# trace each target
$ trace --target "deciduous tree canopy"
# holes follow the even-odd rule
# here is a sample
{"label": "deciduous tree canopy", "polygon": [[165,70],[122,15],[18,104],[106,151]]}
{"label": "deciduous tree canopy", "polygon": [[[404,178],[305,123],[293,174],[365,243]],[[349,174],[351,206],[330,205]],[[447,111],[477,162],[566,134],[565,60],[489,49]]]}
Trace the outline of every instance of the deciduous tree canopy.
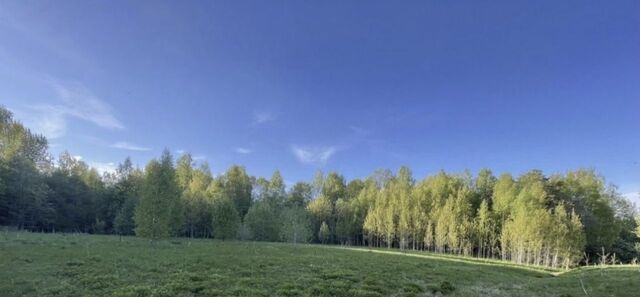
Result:
{"label": "deciduous tree canopy", "polygon": [[573,266],[584,260],[594,260],[600,252],[615,253],[618,261],[630,261],[638,256],[640,248],[640,219],[634,207],[592,170],[583,169],[547,176],[537,169],[515,177],[507,172],[496,177],[491,170],[482,169],[475,178],[468,172],[458,175],[440,172],[417,181],[408,167],[401,167],[395,175],[389,170],[378,170],[365,179],[347,180],[338,172],[318,173],[312,181],[295,183],[288,190],[280,172],[275,170],[270,179],[251,177],[242,166],[233,166],[215,178],[206,163],[199,164],[187,153],[180,156],[175,165],[168,150],[157,159],[151,160],[144,169],[134,168],[130,159],[125,159],[115,172],[102,174],[66,151],[54,163],[47,151],[47,139],[35,134],[14,119],[8,110],[0,107],[0,224],[36,231],[57,232],[80,232],[134,235],[155,239],[173,236],[206,237],[216,238],[379,246],[404,249],[429,250],[448,253],[499,258],[520,263],[559,267]]}

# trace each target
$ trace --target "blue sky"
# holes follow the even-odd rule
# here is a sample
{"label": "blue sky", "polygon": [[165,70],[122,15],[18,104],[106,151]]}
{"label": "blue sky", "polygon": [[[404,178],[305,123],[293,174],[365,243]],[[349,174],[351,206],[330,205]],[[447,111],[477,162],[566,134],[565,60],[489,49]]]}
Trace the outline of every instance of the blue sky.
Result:
{"label": "blue sky", "polygon": [[442,169],[453,172],[491,167],[496,174],[507,171],[519,174],[534,167],[550,174],[583,167],[594,168],[626,194],[640,190],[640,5],[637,1],[414,1],[400,2],[346,1],[131,1],[1,1],[0,6],[0,103],[12,109],[19,120],[49,137],[54,155],[66,149],[93,165],[106,170],[130,155],[141,166],[168,146],[175,154],[184,150],[209,163],[216,175],[234,163],[245,165],[253,175],[267,176],[279,168],[287,181],[309,180],[317,169],[341,171],[347,178],[365,177],[377,168],[396,168],[406,163],[418,179]]}

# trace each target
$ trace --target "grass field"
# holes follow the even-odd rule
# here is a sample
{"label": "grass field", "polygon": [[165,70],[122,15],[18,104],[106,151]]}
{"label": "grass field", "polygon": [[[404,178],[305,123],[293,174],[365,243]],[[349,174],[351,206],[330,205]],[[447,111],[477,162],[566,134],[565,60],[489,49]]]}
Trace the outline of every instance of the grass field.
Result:
{"label": "grass field", "polygon": [[245,242],[226,242],[211,240],[167,240],[151,245],[148,241],[133,237],[101,236],[93,235],[48,235],[12,232],[1,232],[0,237],[0,296],[441,296],[640,296],[640,267],[581,268],[565,272],[553,272],[496,261],[485,261],[427,253],[402,253],[391,250],[369,250],[365,248],[345,248],[324,246]]}

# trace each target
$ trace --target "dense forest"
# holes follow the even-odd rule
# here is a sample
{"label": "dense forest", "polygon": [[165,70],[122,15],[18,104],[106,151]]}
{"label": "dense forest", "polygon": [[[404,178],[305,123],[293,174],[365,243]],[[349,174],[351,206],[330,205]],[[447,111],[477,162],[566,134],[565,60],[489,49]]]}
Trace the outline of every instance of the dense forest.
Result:
{"label": "dense forest", "polygon": [[565,267],[596,262],[618,263],[635,261],[640,252],[639,223],[634,206],[592,170],[580,169],[563,174],[545,175],[537,169],[515,177],[507,173],[496,176],[489,169],[483,169],[475,176],[469,173],[451,174],[442,171],[417,181],[408,167],[401,167],[395,174],[388,170],[378,170],[365,179],[346,180],[340,173],[317,173],[312,182],[298,182],[287,188],[279,172],[275,171],[269,179],[250,176],[242,166],[234,166],[214,177],[206,163],[197,164],[189,153],[180,155],[175,162],[168,150],[142,168],[134,168],[129,157],[113,172],[101,173],[65,152],[55,160],[50,156],[46,138],[33,133],[14,118],[10,111],[0,106],[0,225],[40,232],[82,232],[102,234],[136,235],[154,240],[173,236],[249,240],[324,243],[423,250],[509,260],[519,263],[555,267]]}

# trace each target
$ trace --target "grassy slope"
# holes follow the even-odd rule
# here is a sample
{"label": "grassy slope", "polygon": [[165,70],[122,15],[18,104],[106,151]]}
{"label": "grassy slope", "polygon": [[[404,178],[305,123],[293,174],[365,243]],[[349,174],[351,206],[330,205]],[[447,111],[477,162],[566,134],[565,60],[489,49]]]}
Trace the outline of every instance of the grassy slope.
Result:
{"label": "grassy slope", "polygon": [[521,267],[498,261],[483,261],[424,253],[405,254],[380,250],[355,249],[269,243],[237,242],[225,242],[210,240],[180,240],[157,242],[153,248],[146,240],[126,236],[121,242],[116,236],[62,235],[46,235],[23,233],[0,233],[0,296],[9,296],[421,296],[440,295],[445,280],[455,288],[446,295],[455,296],[585,296],[580,279],[589,296],[638,296],[640,292],[640,267],[628,267],[597,269],[590,268],[574,270],[554,276],[552,272]]}

